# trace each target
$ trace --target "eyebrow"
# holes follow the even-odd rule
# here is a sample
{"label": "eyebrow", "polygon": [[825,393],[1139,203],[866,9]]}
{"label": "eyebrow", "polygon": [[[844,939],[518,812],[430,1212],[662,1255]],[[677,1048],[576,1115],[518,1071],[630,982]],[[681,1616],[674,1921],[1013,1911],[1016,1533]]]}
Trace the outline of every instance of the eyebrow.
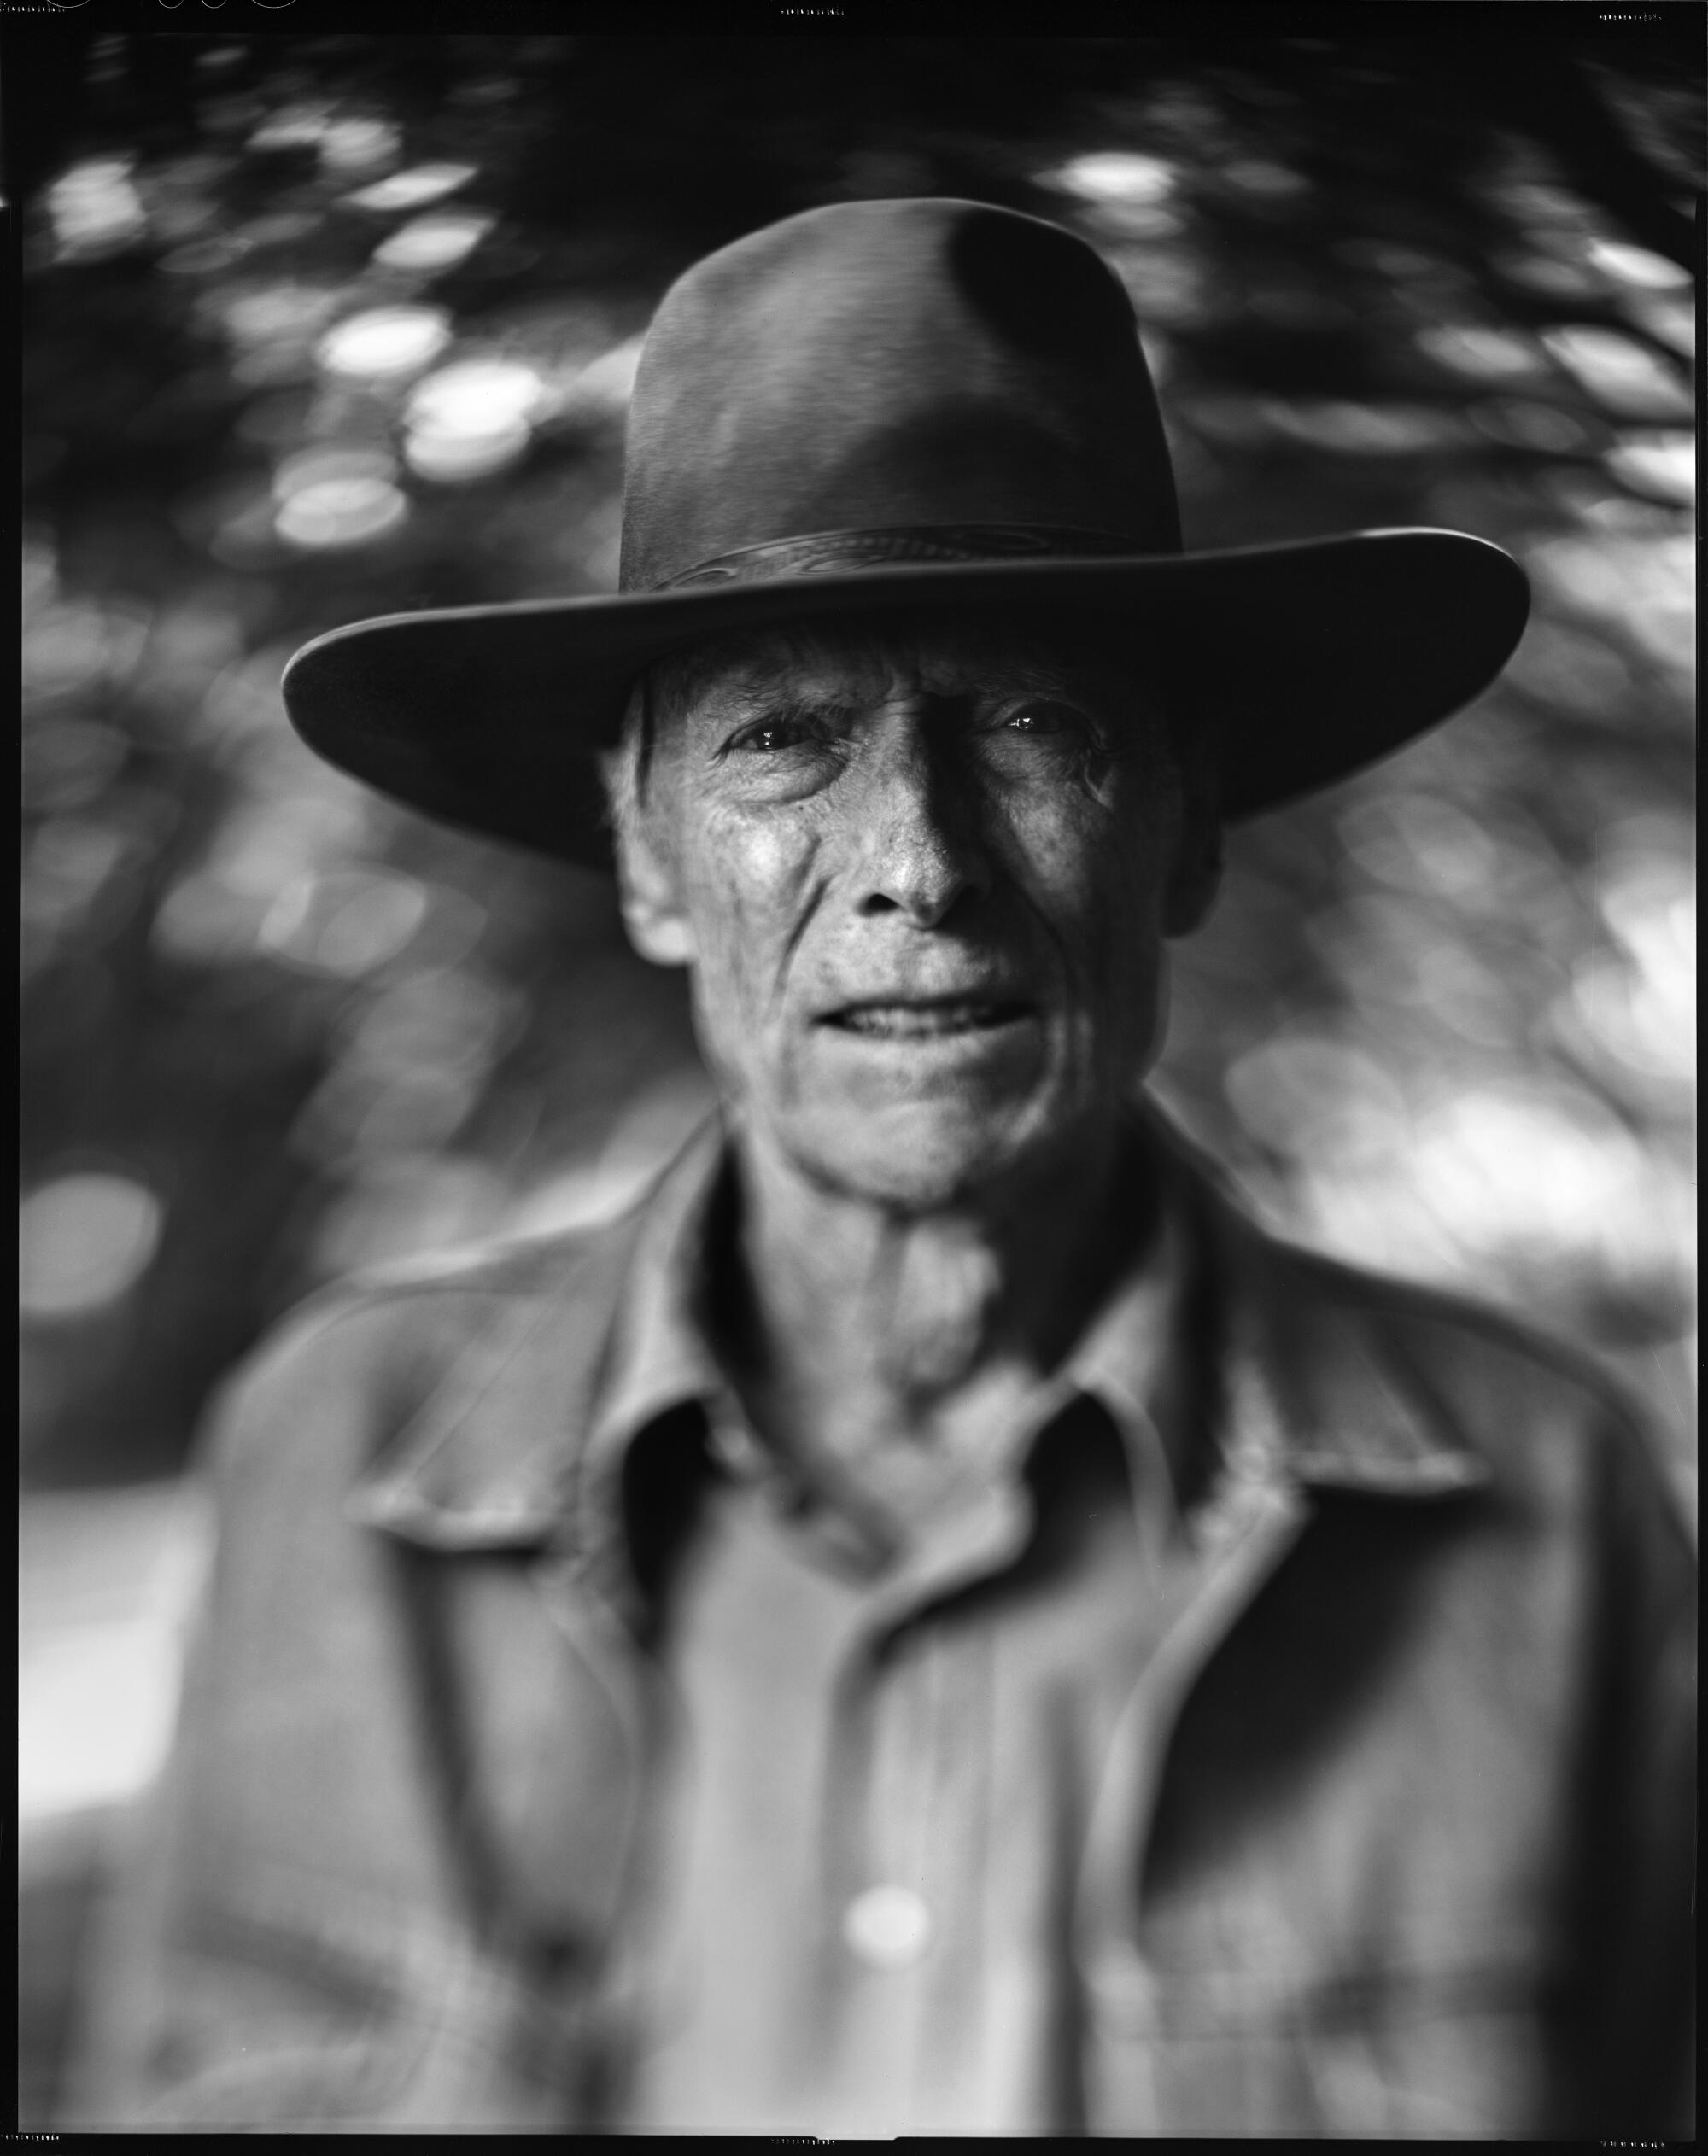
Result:
{"label": "eyebrow", "polygon": [[[927,681],[923,692],[932,701],[953,700],[978,696],[1049,692],[1071,694],[1106,689],[1114,685],[1103,679],[1102,669],[1027,658],[970,671],[939,686]],[[867,704],[798,681],[783,687],[772,687],[763,672],[757,670],[710,686],[711,694],[734,710],[746,713],[765,710],[810,710],[832,716],[856,716]]]}
{"label": "eyebrow", "polygon": [[762,678],[734,683],[712,692],[723,707],[719,716],[744,718],[765,715],[851,718],[858,716],[862,705],[829,694],[815,692],[810,687],[770,687]]}

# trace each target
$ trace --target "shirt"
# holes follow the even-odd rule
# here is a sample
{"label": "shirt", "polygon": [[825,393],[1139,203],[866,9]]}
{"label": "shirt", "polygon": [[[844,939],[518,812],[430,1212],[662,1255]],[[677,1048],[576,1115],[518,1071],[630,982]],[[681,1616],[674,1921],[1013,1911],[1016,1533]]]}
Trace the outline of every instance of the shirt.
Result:
{"label": "shirt", "polygon": [[[1190,1452],[1172,1462],[1179,1534],[1140,1597],[1138,1665],[1083,1790],[1068,1789],[1012,1873],[975,1851],[960,1875],[946,1837],[927,1863],[937,1946],[914,1963],[910,1994],[873,1981],[901,2033],[832,2017],[832,2063],[911,2054],[921,2063],[887,2077],[918,2118],[953,2099],[1021,2130],[1269,2137],[1652,2138],[1688,2131],[1693,1794],[1693,1558],[1644,1432],[1616,1389],[1578,1357],[1478,1306],[1289,1247],[1265,1233],[1158,1118],[1155,1148],[1190,1224],[1175,1337],[1190,1345]],[[653,1873],[651,1820],[672,1785],[670,1610],[676,1580],[692,1614],[697,1522],[678,1466],[706,1456],[692,1417],[646,1413],[646,1444],[623,1442],[615,1400],[624,1313],[644,1297],[652,1226],[718,1172],[715,1131],[621,1220],[462,1262],[370,1276],[316,1297],[226,1388],[204,1441],[219,1529],[168,1769],[141,1832],[131,1890],[97,1949],[91,2079],[62,2123],[177,2130],[560,2131],[621,2125],[657,2048],[656,1978],[672,1966],[643,1919]],[[980,1820],[1055,1785],[1020,1768],[1056,1742],[1041,1697],[1017,1699],[1018,1732],[944,1756],[1020,1764],[981,1795],[848,1807],[857,1898],[869,1882],[908,1888],[886,1823],[915,1817]],[[914,1626],[868,1750],[874,1776],[920,1767],[901,1703],[934,1718],[934,1644],[976,1643],[1017,1610],[1019,1579]],[[854,1919],[856,1937],[918,1941],[909,1905],[891,1896]],[[959,2050],[930,2001],[971,2001],[977,2043]],[[964,1935],[985,1966],[958,1994],[950,1980]],[[1171,1396],[1139,1400],[1167,1448]],[[1086,1667],[1131,1639],[1087,1633]]]}
{"label": "shirt", "polygon": [[[618,1370],[590,1455],[610,1477],[635,1446],[671,1440],[670,1419],[686,1415],[702,1440],[697,1503],[664,1597],[670,1611],[659,1654],[676,1707],[654,1795],[633,2089],[623,2117],[633,2129],[857,2135],[1049,2130],[1073,2108],[1061,2033],[1075,2012],[1061,1947],[1062,1870],[1084,1838],[1085,1806],[1147,1651],[1178,1513],[1167,1456],[1151,1411],[1168,1411],[1187,1260],[1183,1209],[1169,1205],[1156,1228],[1137,1202],[1118,1280],[1060,1370],[953,1458],[910,1461],[881,1522],[848,1499],[820,1500],[748,1431],[724,1378],[709,1321],[711,1277],[728,1257],[711,1204],[657,1220],[618,1329]],[[676,1472],[693,1475],[678,1423]]]}

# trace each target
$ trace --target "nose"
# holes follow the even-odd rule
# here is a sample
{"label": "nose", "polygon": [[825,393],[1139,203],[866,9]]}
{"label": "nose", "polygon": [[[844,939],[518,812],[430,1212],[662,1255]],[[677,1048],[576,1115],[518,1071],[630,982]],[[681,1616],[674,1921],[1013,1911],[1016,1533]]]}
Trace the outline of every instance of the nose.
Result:
{"label": "nose", "polygon": [[874,750],[857,809],[861,826],[857,912],[867,919],[899,912],[913,926],[937,927],[965,897],[987,889],[988,878],[972,809],[953,771],[941,768],[920,728],[907,726]]}

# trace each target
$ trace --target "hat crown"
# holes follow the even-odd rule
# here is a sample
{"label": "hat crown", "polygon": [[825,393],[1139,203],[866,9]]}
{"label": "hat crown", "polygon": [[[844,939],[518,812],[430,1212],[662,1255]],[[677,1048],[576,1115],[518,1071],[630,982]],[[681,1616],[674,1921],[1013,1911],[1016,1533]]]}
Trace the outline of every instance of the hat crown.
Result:
{"label": "hat crown", "polygon": [[1177,553],[1181,545],[1173,481],[1156,401],[1126,293],[1097,254],[1073,235],[1044,221],[975,202],[929,198],[847,203],[808,212],[744,237],[692,266],[664,296],[646,338],[629,408],[620,586],[625,591],[658,590],[721,557],[811,535],[921,527],[1043,527],[1125,539],[1134,553]]}

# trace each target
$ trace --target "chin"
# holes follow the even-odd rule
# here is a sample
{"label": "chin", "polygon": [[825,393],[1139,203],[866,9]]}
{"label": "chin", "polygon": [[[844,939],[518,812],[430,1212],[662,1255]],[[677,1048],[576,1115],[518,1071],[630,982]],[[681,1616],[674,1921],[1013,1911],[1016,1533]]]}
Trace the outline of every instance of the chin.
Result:
{"label": "chin", "polygon": [[807,1119],[803,1127],[783,1134],[787,1150],[812,1181],[840,1195],[912,1214],[956,1209],[1045,1163],[1061,1148],[1061,1135],[1033,1117],[980,1115],[938,1104],[900,1103],[878,1113]]}

